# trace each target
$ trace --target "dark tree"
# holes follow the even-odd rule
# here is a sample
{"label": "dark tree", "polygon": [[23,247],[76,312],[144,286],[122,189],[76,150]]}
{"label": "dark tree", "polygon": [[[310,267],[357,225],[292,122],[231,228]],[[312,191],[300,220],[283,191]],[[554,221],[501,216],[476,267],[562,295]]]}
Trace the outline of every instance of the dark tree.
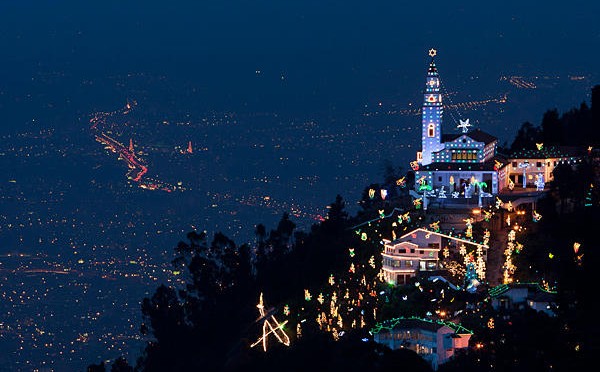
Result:
{"label": "dark tree", "polygon": [[134,370],[132,366],[130,366],[125,358],[121,356],[121,357],[117,358],[112,364],[111,368],[111,372],[133,372]]}
{"label": "dark tree", "polygon": [[540,142],[541,138],[540,130],[531,123],[529,122],[524,122],[518,132],[512,143],[510,149],[512,152],[521,150],[526,149],[531,149],[535,148],[535,143]]}
{"label": "dark tree", "polygon": [[106,371],[105,364],[106,363],[102,362],[98,364],[92,364],[87,367],[87,372],[104,372]]}
{"label": "dark tree", "polygon": [[259,294],[252,292],[249,248],[246,244],[238,248],[234,242],[221,233],[216,233],[211,244],[207,245],[206,234],[189,233],[187,242],[180,242],[176,249],[178,257],[172,262],[187,275],[187,285],[182,290],[161,285],[152,297],[144,299],[142,303],[142,312],[144,319],[143,331],[152,333],[154,340],[148,343],[144,354],[138,361],[136,368],[144,371],[185,370],[203,369],[208,370],[217,370],[222,368],[229,356],[230,351],[235,350],[241,340],[246,329],[256,315],[255,303]]}
{"label": "dark tree", "polygon": [[553,109],[546,112],[543,117],[541,125],[542,137],[542,141],[546,146],[553,145],[557,145],[561,144],[563,136],[563,127],[557,109]]}

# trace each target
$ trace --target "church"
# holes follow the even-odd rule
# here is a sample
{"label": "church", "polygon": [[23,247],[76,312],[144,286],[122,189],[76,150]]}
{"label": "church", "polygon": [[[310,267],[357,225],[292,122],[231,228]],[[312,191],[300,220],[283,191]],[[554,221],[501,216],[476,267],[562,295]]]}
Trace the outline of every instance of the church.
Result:
{"label": "church", "polygon": [[428,197],[451,198],[490,197],[498,193],[498,168],[500,164],[495,161],[497,138],[479,129],[469,130],[469,120],[461,121],[458,127],[462,133],[448,134],[441,134],[443,111],[442,95],[440,91],[440,80],[435,61],[436,50],[432,49],[428,52],[431,59],[427,73],[422,110],[422,146],[421,151],[417,152],[417,161],[410,164],[415,172],[416,189],[426,192]]}

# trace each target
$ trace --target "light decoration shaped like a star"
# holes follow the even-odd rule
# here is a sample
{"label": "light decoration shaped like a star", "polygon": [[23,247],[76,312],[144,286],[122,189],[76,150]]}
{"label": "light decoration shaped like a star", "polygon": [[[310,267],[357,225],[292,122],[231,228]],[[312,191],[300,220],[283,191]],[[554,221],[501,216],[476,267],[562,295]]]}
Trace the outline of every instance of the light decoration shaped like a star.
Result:
{"label": "light decoration shaped like a star", "polygon": [[540,151],[543,149],[543,143],[536,143],[537,150]]}
{"label": "light decoration shaped like a star", "polygon": [[431,57],[435,57],[437,54],[437,50],[433,48],[431,48],[428,52],[429,56]]}
{"label": "light decoration shaped like a star", "polygon": [[469,122],[470,119],[462,120],[459,119],[460,124],[456,127],[462,130],[462,133],[466,133],[468,132],[468,128],[472,126]]}
{"label": "light decoration shaped like a star", "polygon": [[287,320],[281,323],[278,322],[271,311],[267,314],[265,311],[263,300],[263,295],[261,292],[259,302],[257,305],[260,315],[259,321],[261,321],[263,325],[263,335],[256,342],[251,345],[252,348],[262,342],[265,353],[267,350],[267,336],[272,334],[276,337],[278,341],[287,346],[291,345],[290,344],[290,340],[288,336],[283,329],[284,326],[287,322]]}

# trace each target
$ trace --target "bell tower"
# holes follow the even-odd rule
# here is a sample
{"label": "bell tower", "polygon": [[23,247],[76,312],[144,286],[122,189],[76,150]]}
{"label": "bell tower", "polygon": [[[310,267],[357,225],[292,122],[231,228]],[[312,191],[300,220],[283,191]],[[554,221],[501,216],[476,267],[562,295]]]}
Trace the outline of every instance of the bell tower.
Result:
{"label": "bell tower", "polygon": [[441,128],[443,108],[442,101],[442,97],[440,91],[440,84],[439,75],[436,67],[434,58],[438,52],[434,49],[430,49],[429,52],[431,59],[427,73],[426,84],[422,109],[422,156],[421,165],[427,165],[432,163],[432,153],[438,152],[444,148],[441,142]]}

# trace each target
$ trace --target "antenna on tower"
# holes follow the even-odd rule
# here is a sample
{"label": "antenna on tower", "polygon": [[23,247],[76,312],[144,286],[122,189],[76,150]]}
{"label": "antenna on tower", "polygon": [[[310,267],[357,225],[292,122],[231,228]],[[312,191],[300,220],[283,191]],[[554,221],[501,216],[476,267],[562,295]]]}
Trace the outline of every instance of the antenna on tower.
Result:
{"label": "antenna on tower", "polygon": [[191,139],[188,143],[187,152],[188,153],[190,154],[193,153],[192,143]]}
{"label": "antenna on tower", "polygon": [[129,151],[133,153],[134,151],[134,147],[133,143],[132,138],[130,138],[129,147]]}

